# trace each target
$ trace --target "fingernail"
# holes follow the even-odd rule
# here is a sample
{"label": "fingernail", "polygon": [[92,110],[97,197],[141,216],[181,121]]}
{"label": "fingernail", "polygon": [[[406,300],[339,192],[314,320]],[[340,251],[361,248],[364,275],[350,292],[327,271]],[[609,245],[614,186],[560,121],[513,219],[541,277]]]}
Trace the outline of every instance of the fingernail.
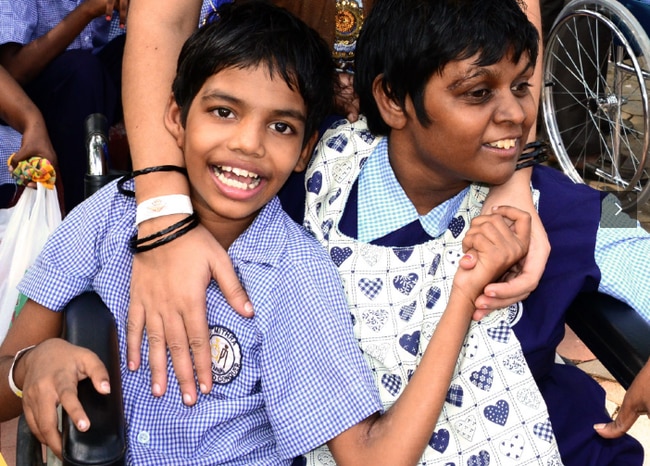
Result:
{"label": "fingernail", "polygon": [[191,406],[192,404],[192,398],[189,394],[185,393],[187,394],[183,394],[183,401],[185,405]]}
{"label": "fingernail", "polygon": [[125,28],[125,24],[124,23],[120,23],[119,27],[120,29],[124,29]]}
{"label": "fingernail", "polygon": [[129,361],[128,364],[128,369],[131,371],[135,371],[135,366],[136,368],[135,362],[131,361]]}
{"label": "fingernail", "polygon": [[87,430],[88,426],[88,422],[85,420],[80,420],[78,423],[77,428],[78,426],[78,430],[83,431]]}
{"label": "fingernail", "polygon": [[592,427],[596,430],[601,430],[605,428],[606,424],[602,423],[598,424],[596,424]]}
{"label": "fingernail", "polygon": [[207,394],[208,392],[207,386],[204,384],[200,384],[200,390],[203,394]]}
{"label": "fingernail", "polygon": [[463,259],[470,261],[473,259],[473,255],[469,254],[465,254],[463,257]]}
{"label": "fingernail", "polygon": [[494,211],[498,210],[500,206],[493,206],[492,209],[492,211]]}
{"label": "fingernail", "polygon": [[253,314],[254,311],[252,303],[249,301],[247,301],[244,306],[244,310],[249,314]]}
{"label": "fingernail", "polygon": [[160,396],[162,393],[161,386],[158,384],[153,384],[152,389],[153,395],[156,396]]}
{"label": "fingernail", "polygon": [[106,19],[107,21],[111,21],[112,17],[110,15],[106,15]]}
{"label": "fingernail", "polygon": [[110,383],[106,381],[103,381],[100,386],[102,390],[105,394],[110,394],[111,389],[110,387]]}

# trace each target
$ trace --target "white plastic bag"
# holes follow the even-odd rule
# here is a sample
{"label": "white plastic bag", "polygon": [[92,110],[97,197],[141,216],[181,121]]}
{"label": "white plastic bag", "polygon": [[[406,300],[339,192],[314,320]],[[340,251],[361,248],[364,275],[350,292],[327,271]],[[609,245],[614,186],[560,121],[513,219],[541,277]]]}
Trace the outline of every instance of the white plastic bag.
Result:
{"label": "white plastic bag", "polygon": [[9,208],[0,208],[0,244],[3,238],[12,213],[13,213],[14,207]]}
{"label": "white plastic bag", "polygon": [[61,222],[61,217],[56,188],[50,189],[44,187],[41,183],[37,183],[37,189],[26,188],[14,208],[0,244],[0,344],[4,339],[14,314],[19,295],[16,287],[25,272],[34,261],[49,235]]}

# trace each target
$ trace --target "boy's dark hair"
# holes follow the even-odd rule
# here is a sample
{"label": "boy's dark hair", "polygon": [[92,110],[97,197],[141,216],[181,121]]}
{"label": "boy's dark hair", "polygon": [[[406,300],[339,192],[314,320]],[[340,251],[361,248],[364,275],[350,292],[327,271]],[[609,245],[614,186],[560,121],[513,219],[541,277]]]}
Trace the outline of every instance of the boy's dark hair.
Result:
{"label": "boy's dark hair", "polygon": [[498,62],[511,50],[513,62],[517,63],[523,54],[527,53],[534,65],[538,51],[538,34],[536,28],[529,21],[517,0],[376,0],[364,25],[357,43],[354,88],[360,99],[361,112],[367,116],[369,128],[373,133],[387,135],[391,129],[382,119],[373,96],[372,86],[376,77],[383,74],[383,90],[404,109],[406,97],[411,96],[419,123],[427,127],[431,122],[424,108],[424,91],[429,80],[434,73],[441,73],[444,67],[452,61],[467,59],[479,53],[478,66],[487,66]]}
{"label": "boy's dark hair", "polygon": [[332,112],[335,69],[328,46],[313,29],[287,11],[263,1],[245,1],[225,4],[219,8],[216,20],[198,29],[185,43],[180,53],[172,91],[181,110],[181,123],[185,124],[190,105],[202,86],[209,77],[227,68],[253,68],[264,65],[272,76],[280,76],[292,90],[297,89],[305,102],[307,113],[304,144],[318,128],[322,120]]}

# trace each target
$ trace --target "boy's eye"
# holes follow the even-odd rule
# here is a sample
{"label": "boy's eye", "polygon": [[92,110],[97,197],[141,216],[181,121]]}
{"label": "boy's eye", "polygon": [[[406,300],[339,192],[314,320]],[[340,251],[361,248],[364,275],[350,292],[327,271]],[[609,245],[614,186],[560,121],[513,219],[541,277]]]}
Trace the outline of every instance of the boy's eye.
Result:
{"label": "boy's eye", "polygon": [[231,118],[233,117],[233,113],[230,109],[222,107],[221,107],[214,109],[213,112],[214,113],[221,118]]}
{"label": "boy's eye", "polygon": [[273,130],[278,132],[282,134],[292,134],[293,132],[293,128],[289,125],[287,123],[281,122],[276,122],[271,125],[271,126]]}

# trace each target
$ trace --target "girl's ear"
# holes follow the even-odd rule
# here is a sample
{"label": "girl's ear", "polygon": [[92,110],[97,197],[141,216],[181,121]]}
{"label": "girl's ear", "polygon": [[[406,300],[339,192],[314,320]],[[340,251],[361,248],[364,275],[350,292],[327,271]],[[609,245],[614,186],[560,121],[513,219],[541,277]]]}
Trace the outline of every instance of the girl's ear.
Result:
{"label": "girl's ear", "polygon": [[319,136],[318,131],[316,130],[307,142],[302,149],[298,160],[296,165],[294,169],[295,172],[302,172],[307,166],[311,158],[314,148]]}
{"label": "girl's ear", "polygon": [[164,121],[165,126],[176,141],[177,144],[182,150],[184,142],[184,127],[182,123],[181,110],[176,101],[173,94],[171,94],[166,107]]}
{"label": "girl's ear", "polygon": [[385,123],[391,128],[395,130],[403,129],[407,122],[407,119],[404,110],[400,104],[395,101],[393,97],[389,96],[384,88],[383,81],[384,76],[381,74],[374,79],[372,87],[373,95],[381,116]]}

